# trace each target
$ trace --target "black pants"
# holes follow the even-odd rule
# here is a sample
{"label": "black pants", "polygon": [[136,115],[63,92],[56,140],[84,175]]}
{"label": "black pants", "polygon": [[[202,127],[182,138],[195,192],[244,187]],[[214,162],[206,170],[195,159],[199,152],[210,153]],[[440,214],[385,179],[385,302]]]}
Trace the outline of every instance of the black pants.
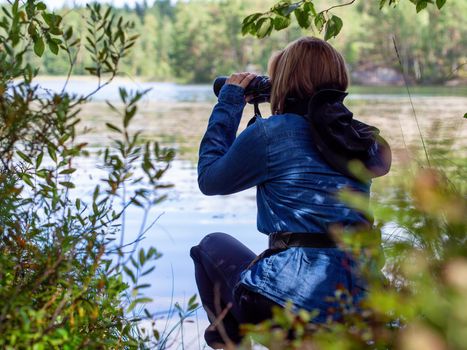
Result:
{"label": "black pants", "polygon": [[251,250],[234,238],[224,233],[212,233],[203,238],[197,246],[192,247],[190,253],[195,265],[195,276],[202,304],[208,315],[211,325],[205,332],[205,339],[208,345],[216,343],[226,343],[227,339],[238,344],[241,340],[239,325],[243,323],[258,323],[272,317],[271,308],[277,304],[260,294],[251,291],[244,287],[240,286],[234,295],[234,288],[239,280],[240,274],[256,256]]}

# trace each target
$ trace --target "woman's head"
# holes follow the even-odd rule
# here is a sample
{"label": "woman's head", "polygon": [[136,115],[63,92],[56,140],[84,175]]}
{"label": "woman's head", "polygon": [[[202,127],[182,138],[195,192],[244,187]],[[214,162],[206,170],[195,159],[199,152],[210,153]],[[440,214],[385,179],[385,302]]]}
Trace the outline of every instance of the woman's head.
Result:
{"label": "woman's head", "polygon": [[283,113],[285,100],[288,97],[305,98],[314,94],[319,87],[330,87],[342,90],[346,90],[348,85],[348,74],[343,57],[327,42],[317,38],[311,37],[303,37],[291,43],[284,49],[272,56],[269,62],[269,73],[272,82],[271,103],[271,108],[273,113]]}

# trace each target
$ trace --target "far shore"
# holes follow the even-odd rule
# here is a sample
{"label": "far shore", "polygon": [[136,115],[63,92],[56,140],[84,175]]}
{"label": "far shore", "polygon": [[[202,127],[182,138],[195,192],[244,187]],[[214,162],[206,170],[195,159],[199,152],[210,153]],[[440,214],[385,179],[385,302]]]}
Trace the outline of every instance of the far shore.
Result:
{"label": "far shore", "polygon": [[[410,93],[417,95],[438,96],[458,96],[462,97],[467,96],[467,83],[455,86],[447,85],[413,85],[409,86]],[[363,94],[406,94],[406,87],[398,85],[371,85],[351,84],[348,90],[352,93]],[[145,77],[137,77],[119,76],[114,78],[113,84],[121,85],[134,84],[161,84],[185,86],[206,86],[211,84],[210,82],[194,83],[185,83],[177,81],[154,81]],[[71,82],[91,84],[97,82],[97,78],[90,76],[74,75],[70,78]],[[66,76],[41,75],[36,78],[36,82],[56,82],[65,81]]]}
{"label": "far shore", "polygon": [[[206,85],[212,82],[184,82],[177,80],[163,80],[159,81],[151,79],[150,77],[138,76],[131,77],[127,76],[118,76],[114,78],[114,81],[128,82],[147,83],[147,82],[154,83],[166,83],[170,84],[191,85]],[[461,88],[467,88],[467,80],[457,80],[455,81],[449,81],[444,84],[424,85],[415,85],[411,84],[410,87],[438,87]],[[65,80],[68,76],[60,75],[38,75],[35,79],[44,80]],[[98,78],[92,76],[86,75],[72,75],[70,79],[77,81],[94,81]],[[388,84],[384,85],[372,84],[355,84],[355,86],[374,87],[400,87],[404,85],[398,84]]]}

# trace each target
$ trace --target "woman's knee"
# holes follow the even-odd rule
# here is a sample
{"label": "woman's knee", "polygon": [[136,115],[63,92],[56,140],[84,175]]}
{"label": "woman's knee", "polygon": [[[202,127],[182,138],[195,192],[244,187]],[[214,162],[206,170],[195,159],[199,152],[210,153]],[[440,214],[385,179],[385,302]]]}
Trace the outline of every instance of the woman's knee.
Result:
{"label": "woman's knee", "polygon": [[233,237],[225,233],[221,232],[215,232],[207,235],[200,241],[199,245],[203,247],[203,246],[215,244],[226,241],[226,240],[230,240],[234,239]]}
{"label": "woman's knee", "polygon": [[225,233],[219,232],[215,232],[207,235],[202,239],[198,245],[201,249],[206,250],[210,250],[211,247],[217,247],[221,244],[225,243],[227,241],[234,239],[233,237]]}
{"label": "woman's knee", "polygon": [[190,250],[190,255],[192,259],[196,261],[199,260],[199,256],[200,252],[199,246],[193,246]]}
{"label": "woman's knee", "polygon": [[199,260],[199,255],[202,251],[206,252],[218,247],[227,240],[233,239],[233,237],[225,233],[219,232],[215,232],[207,235],[202,239],[198,245],[194,246],[190,249],[190,255],[194,260]]}

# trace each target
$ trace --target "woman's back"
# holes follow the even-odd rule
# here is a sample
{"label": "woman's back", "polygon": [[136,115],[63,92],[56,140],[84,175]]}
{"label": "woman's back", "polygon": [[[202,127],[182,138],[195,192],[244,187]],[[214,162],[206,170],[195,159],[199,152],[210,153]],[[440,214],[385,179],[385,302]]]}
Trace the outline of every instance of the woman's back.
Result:
{"label": "woman's back", "polygon": [[[240,135],[236,142],[246,143],[251,150],[244,155],[244,162],[248,162],[251,155],[258,166],[265,166],[265,174],[263,182],[257,184],[258,230],[267,234],[278,232],[298,232],[310,234],[325,234],[333,224],[344,226],[351,226],[366,223],[366,219],[357,211],[337,199],[338,192],[346,187],[368,195],[370,185],[359,182],[343,175],[331,168],[320,155],[312,139],[307,120],[303,116],[288,113],[274,116],[266,119],[259,118]],[[248,289],[266,296],[280,305],[284,305],[291,300],[295,308],[323,311],[315,321],[324,322],[326,314],[325,310],[335,304],[326,301],[339,286],[353,292],[355,298],[362,297],[361,284],[353,273],[354,263],[344,252],[337,248],[321,248],[295,247],[262,259],[241,275],[240,283],[248,287]],[[261,158],[255,153],[257,148],[267,150]],[[264,158],[264,162],[258,160]]]}
{"label": "woman's back", "polygon": [[307,120],[302,116],[295,114],[283,114],[273,116],[267,119],[257,118],[255,123],[249,127],[258,129],[251,137],[260,137],[265,145],[258,144],[257,147],[265,147],[267,151],[266,156],[267,177],[265,181],[257,185],[258,221],[258,230],[264,233],[283,232],[294,232],[325,233],[331,225],[339,223],[344,226],[350,226],[365,222],[365,218],[359,213],[337,199],[338,191],[347,188],[368,195],[370,184],[359,182],[343,175],[330,167],[320,155],[312,139]]}

